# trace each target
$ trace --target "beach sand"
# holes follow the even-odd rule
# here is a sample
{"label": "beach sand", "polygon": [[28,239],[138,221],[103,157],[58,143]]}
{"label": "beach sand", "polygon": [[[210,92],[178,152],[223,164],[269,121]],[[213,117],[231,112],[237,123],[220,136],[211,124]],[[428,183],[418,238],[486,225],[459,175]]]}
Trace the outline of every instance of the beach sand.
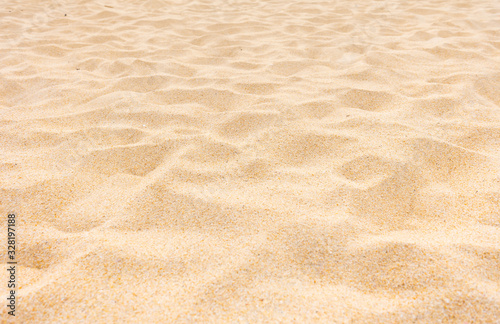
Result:
{"label": "beach sand", "polygon": [[0,273],[0,322],[47,323],[500,323],[500,1],[273,1],[205,0],[16,1],[5,2],[0,9],[0,179],[2,260],[7,260],[7,214],[16,214],[16,317],[8,316],[8,270]]}

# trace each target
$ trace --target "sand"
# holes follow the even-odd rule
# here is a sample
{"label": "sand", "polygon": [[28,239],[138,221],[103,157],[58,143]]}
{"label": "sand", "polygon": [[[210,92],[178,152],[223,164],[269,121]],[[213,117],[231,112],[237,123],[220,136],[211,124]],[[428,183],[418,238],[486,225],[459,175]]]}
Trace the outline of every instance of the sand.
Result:
{"label": "sand", "polygon": [[[483,1],[244,1],[234,0],[116,1],[22,0],[5,2],[0,9],[0,179],[2,260],[7,260],[7,214],[14,212],[17,218],[17,323],[500,323],[500,1]],[[1,323],[14,321],[6,306],[8,271],[0,271]]]}

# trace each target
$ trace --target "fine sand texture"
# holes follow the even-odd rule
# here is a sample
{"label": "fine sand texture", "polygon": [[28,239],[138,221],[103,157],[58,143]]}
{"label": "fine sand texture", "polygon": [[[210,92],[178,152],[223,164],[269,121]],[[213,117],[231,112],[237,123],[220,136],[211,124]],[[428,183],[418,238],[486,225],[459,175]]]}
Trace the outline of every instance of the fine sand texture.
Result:
{"label": "fine sand texture", "polygon": [[8,0],[0,7],[0,258],[7,269],[7,214],[16,214],[16,317],[9,316],[7,306],[9,272],[0,271],[0,323],[500,323],[500,1],[491,0],[340,0],[336,1],[238,0]]}

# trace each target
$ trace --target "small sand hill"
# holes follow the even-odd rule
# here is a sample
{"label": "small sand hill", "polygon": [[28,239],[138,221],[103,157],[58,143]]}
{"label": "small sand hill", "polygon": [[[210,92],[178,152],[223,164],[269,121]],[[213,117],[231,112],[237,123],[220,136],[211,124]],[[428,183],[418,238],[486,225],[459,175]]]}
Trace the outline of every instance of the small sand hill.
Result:
{"label": "small sand hill", "polygon": [[[0,227],[4,239],[8,212],[17,213],[17,323],[500,323],[500,2],[491,0],[469,1],[312,1],[174,0],[125,1],[11,0],[0,8]],[[1,270],[0,295],[6,301],[8,272]],[[0,323],[12,322],[2,301]],[[3,239],[0,254],[6,261],[6,245]]]}

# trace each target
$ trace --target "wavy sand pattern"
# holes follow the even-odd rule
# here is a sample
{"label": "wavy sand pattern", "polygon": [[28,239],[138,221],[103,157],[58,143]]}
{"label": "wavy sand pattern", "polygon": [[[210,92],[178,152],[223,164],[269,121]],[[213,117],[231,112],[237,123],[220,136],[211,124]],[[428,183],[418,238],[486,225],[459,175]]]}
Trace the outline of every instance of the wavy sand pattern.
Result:
{"label": "wavy sand pattern", "polygon": [[[19,323],[163,323],[284,322],[363,323],[500,322],[500,10],[499,1],[285,1],[193,0],[12,1],[0,8],[0,182],[1,214],[18,213]],[[6,273],[2,270],[1,294],[6,297]],[[11,320],[2,306],[2,322]]]}

